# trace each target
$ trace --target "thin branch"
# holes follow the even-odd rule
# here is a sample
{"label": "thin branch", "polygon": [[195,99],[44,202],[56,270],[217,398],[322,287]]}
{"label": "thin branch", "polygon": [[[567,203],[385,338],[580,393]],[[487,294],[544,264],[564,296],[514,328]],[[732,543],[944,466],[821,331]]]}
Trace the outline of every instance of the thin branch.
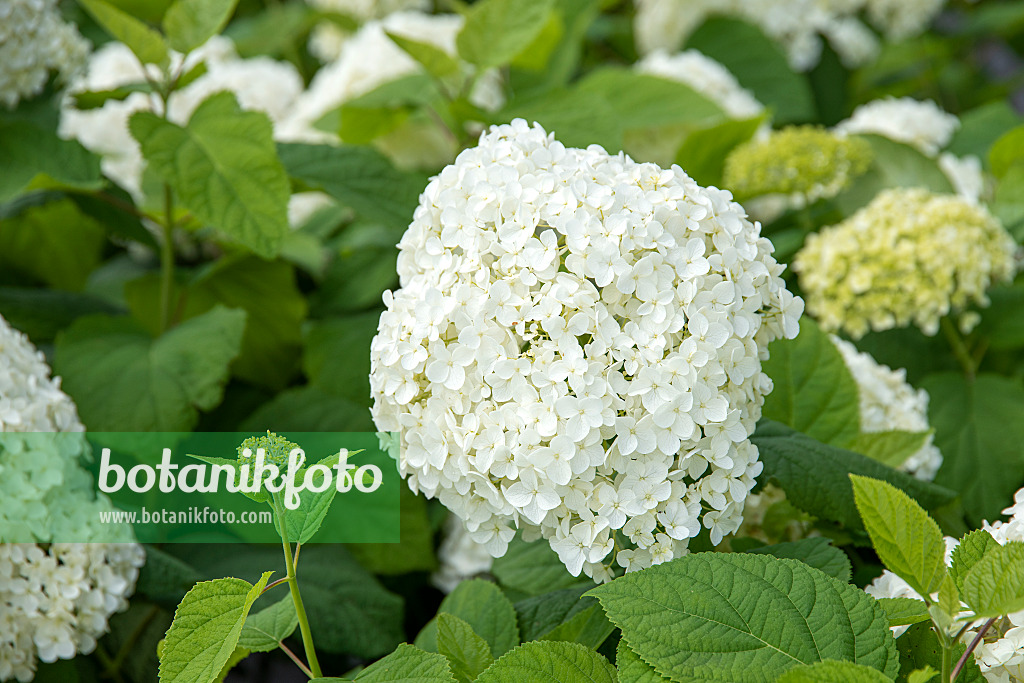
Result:
{"label": "thin branch", "polygon": [[993,617],[984,624],[958,661],[951,674],[950,683],[954,682],[964,666],[968,657],[970,656],[980,643],[988,630],[996,621],[997,617]]}
{"label": "thin branch", "polygon": [[290,657],[295,664],[311,679],[315,677],[312,672],[297,656],[292,650],[285,645],[283,641],[279,641],[278,645],[285,654]]}

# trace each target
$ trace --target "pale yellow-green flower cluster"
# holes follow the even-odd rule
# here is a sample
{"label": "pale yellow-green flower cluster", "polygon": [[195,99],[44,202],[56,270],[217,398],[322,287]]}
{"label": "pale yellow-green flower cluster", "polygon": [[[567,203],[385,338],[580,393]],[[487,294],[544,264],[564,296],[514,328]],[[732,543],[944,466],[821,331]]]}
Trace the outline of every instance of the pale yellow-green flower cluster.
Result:
{"label": "pale yellow-green flower cluster", "polygon": [[872,153],[868,143],[857,137],[840,137],[820,126],[792,126],[773,132],[765,138],[750,141],[739,146],[729,154],[725,163],[723,184],[740,199],[782,194],[790,199],[792,205],[799,207],[820,199],[833,197],[850,184],[853,179],[866,171],[872,159]]}
{"label": "pale yellow-green flower cluster", "polygon": [[870,330],[878,331],[915,324],[927,335],[935,334],[944,315],[959,313],[972,304],[988,305],[985,291],[992,283],[1013,278],[1015,242],[998,221],[982,207],[972,205],[959,196],[934,194],[920,189],[892,189],[881,192],[872,202],[842,222],[811,235],[793,263],[807,302],[807,309],[827,331],[843,331],[857,339]]}

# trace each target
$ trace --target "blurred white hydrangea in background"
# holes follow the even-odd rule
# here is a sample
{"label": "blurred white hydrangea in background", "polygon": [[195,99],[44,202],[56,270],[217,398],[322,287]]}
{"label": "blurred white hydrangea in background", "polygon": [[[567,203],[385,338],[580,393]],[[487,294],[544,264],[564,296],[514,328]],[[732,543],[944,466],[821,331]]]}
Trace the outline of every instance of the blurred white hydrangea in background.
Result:
{"label": "blurred white hydrangea in background", "polygon": [[[893,431],[924,432],[930,430],[927,414],[929,395],[924,389],[916,390],[907,383],[905,369],[894,370],[880,364],[868,353],[858,351],[854,345],[833,335],[831,339],[840,352],[858,387],[861,431],[867,433]],[[942,454],[933,443],[933,435],[929,434],[921,448],[907,459],[898,469],[909,473],[921,480],[932,481],[943,461]]]}
{"label": "blurred white hydrangea in background", "polygon": [[[435,46],[456,57],[455,40],[465,20],[459,15],[433,15],[407,11],[390,14],[382,20],[369,22],[343,44],[339,57],[319,70],[306,91],[296,100],[292,112],[279,128],[281,139],[305,142],[340,142],[338,134],[318,129],[315,124],[324,116],[345,103],[399,78],[423,72],[422,67],[387,36],[388,32]],[[450,162],[458,151],[458,141],[435,120],[425,116],[408,120],[397,129],[376,139],[373,143],[402,168],[438,168]],[[490,111],[498,109],[504,102],[498,71],[482,74],[469,98],[474,105]]]}
{"label": "blurred white hydrangea in background", "polygon": [[988,211],[958,196],[937,194],[919,189],[891,189],[882,192],[870,203],[840,223],[811,234],[792,264],[807,298],[808,310],[828,332],[842,330],[855,339],[871,330],[880,331],[913,324],[930,336],[938,331],[942,316],[966,314],[960,323],[978,319],[967,308],[987,305],[986,288],[998,282],[1011,280],[1015,271],[1015,241]]}
{"label": "blurred white hydrangea in background", "polygon": [[984,189],[984,179],[980,160],[972,155],[960,157],[942,150],[948,146],[961,123],[957,117],[944,111],[932,101],[921,101],[908,97],[896,98],[890,97],[869,102],[856,108],[850,117],[836,125],[836,131],[845,134],[874,134],[912,146],[931,158],[938,158],[939,167],[948,178],[956,193],[974,203],[978,202]]}
{"label": "blurred white hydrangea in background", "polygon": [[400,469],[412,489],[437,498],[465,522],[473,539],[500,557],[518,526],[526,539],[545,537],[571,572],[609,580],[613,561],[631,571],[679,557],[704,523],[715,544],[740,525],[745,498],[762,466],[749,439],[772,381],[760,371],[771,339],[796,336],[804,303],[787,291],[770,244],[725,191],[698,186],[678,166],[666,170],[594,147],[567,149],[538,126],[518,120],[492,129],[429,183],[399,248],[400,290],[385,293],[386,308],[371,348],[371,384],[377,428],[401,433]]}
{"label": "blurred white hydrangea in background", "polygon": [[[80,466],[83,429],[71,400],[60,389],[43,357],[26,338],[0,317],[0,431],[5,433],[0,445],[0,664],[0,681],[32,681],[38,661],[50,662],[93,651],[97,639],[107,631],[107,619],[126,607],[145,557],[142,546],[132,543],[50,543],[56,538],[98,538],[99,510],[109,509],[109,500],[92,498],[91,478]],[[31,432],[66,432],[67,438],[43,438]],[[33,535],[43,546],[7,541]]]}
{"label": "blurred white hydrangea in background", "polygon": [[[361,24],[374,20],[382,19],[393,13],[408,10],[425,12],[430,10],[431,0],[308,0],[309,5],[324,12],[337,13]],[[315,27],[311,36],[309,46],[310,53],[323,62],[330,62],[340,58],[344,42],[353,35],[331,21],[322,21]]]}
{"label": "blurred white hydrangea in background", "polygon": [[853,67],[863,64],[876,56],[879,50],[879,39],[857,16],[863,12],[872,25],[888,39],[897,41],[921,33],[942,8],[946,0],[686,0],[636,0],[635,34],[638,51],[645,55],[659,49],[671,51],[679,49],[690,35],[710,16],[732,16],[759,26],[764,33],[778,42],[788,55],[790,64],[795,70],[805,71],[814,67],[820,59],[824,36],[846,66]]}
{"label": "blurred white hydrangea in background", "polygon": [[[985,679],[990,683],[1018,683],[1024,680],[1024,609],[997,620],[987,632],[974,652],[974,657]],[[1016,492],[1013,505],[1003,510],[1003,514],[1010,516],[1006,521],[984,522],[982,526],[1001,546],[1010,541],[1024,542],[1024,488]],[[865,589],[871,595],[877,598],[904,598],[923,599],[907,583],[887,569],[884,573]],[[977,636],[981,622],[963,634],[961,642],[969,645]],[[959,542],[946,536],[946,563],[950,565],[952,552]],[[893,627],[894,635],[900,636],[908,627]]]}
{"label": "blurred white hydrangea in background", "polygon": [[3,0],[0,4],[0,103],[9,108],[15,107],[20,100],[36,95],[43,90],[51,73],[56,72],[62,80],[69,80],[84,64],[89,52],[89,43],[79,33],[75,25],[64,21],[57,6],[59,0]]}
{"label": "blurred white hydrangea in background", "polygon": [[450,593],[461,582],[491,571],[494,559],[483,544],[477,543],[463,521],[455,515],[449,515],[444,527],[444,537],[438,551],[438,568],[431,577],[431,582],[445,593]]}
{"label": "blurred white hydrangea in background", "polygon": [[[109,100],[97,109],[79,110],[72,105],[75,92],[109,90],[146,81],[146,72],[125,44],[113,42],[103,46],[90,57],[86,75],[73,82],[61,112],[60,133],[63,137],[76,139],[89,149],[102,156],[102,170],[138,200],[142,198],[141,182],[144,163],[139,146],[129,132],[128,120],[136,111],[160,111],[161,105],[158,95],[142,92],[133,93],[122,100]],[[262,111],[278,126],[290,112],[303,88],[302,79],[293,65],[263,57],[239,59],[230,39],[217,36],[185,57],[183,68],[186,72],[202,63],[206,65],[206,72],[170,96],[167,116],[174,123],[184,125],[201,102],[215,92],[228,91],[234,93],[243,109]],[[172,69],[182,66],[182,55],[175,53],[172,57]],[[159,78],[159,72],[152,66],[150,77]]]}

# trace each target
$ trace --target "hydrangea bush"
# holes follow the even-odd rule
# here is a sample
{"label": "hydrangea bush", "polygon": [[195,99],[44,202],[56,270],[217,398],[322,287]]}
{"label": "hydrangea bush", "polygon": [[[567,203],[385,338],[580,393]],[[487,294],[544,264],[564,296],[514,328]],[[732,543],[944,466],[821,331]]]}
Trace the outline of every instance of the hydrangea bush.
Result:
{"label": "hydrangea bush", "polygon": [[[0,531],[0,682],[233,683],[262,680],[469,682],[655,683],[681,680],[1024,683],[1024,418],[1024,119],[1021,108],[1024,16],[1020,3],[959,0],[466,0],[278,0],[0,0]],[[316,519],[333,498],[290,509],[270,490],[248,493],[273,518],[280,545],[139,544],[95,525],[114,503],[94,491],[88,432],[242,432],[234,446],[270,446],[279,465],[304,433],[366,432],[393,451],[402,542],[389,544],[318,544]]]}

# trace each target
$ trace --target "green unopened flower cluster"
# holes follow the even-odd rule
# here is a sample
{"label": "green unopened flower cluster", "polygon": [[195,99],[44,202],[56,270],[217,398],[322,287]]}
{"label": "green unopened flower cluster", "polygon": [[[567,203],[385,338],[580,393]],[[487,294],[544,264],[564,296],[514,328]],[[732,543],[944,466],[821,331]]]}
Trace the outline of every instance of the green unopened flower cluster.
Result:
{"label": "green unopened flower cluster", "polygon": [[1013,278],[1015,242],[991,214],[957,196],[935,194],[919,189],[892,189],[881,192],[871,203],[841,223],[811,235],[793,263],[806,297],[807,309],[827,331],[843,330],[856,339],[870,330],[878,331],[913,324],[929,335],[935,334],[944,315],[958,313],[971,304],[988,305],[985,290],[994,282]]}
{"label": "green unopened flower cluster", "polygon": [[873,155],[867,142],[854,136],[840,137],[818,126],[792,126],[773,132],[765,138],[752,140],[739,146],[728,155],[724,169],[724,185],[740,199],[779,194],[789,196],[798,207],[819,199],[833,197],[850,184],[851,180],[866,171]]}
{"label": "green unopened flower cluster", "polygon": [[[272,463],[280,467],[287,467],[290,452],[299,446],[276,434],[269,431],[265,436],[252,437],[245,439],[238,448],[238,455],[241,462],[248,462],[255,463],[257,449],[262,448],[265,452],[265,463]],[[250,450],[250,454],[247,458],[245,452],[246,448]]]}

